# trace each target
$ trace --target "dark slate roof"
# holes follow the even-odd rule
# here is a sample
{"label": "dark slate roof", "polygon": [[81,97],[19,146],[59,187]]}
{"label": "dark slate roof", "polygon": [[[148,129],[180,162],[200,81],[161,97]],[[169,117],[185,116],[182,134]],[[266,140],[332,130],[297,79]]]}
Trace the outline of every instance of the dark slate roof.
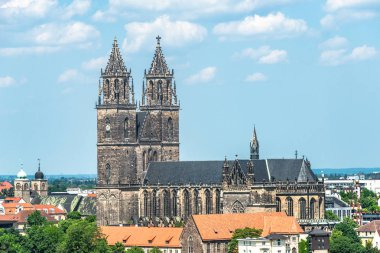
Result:
{"label": "dark slate roof", "polygon": [[328,236],[330,233],[326,231],[316,228],[314,229],[310,232],[309,231],[309,235],[322,236]]}
{"label": "dark slate roof", "polygon": [[[224,161],[172,161],[170,162],[153,162],[148,165],[148,169],[144,181],[146,185],[153,185],[160,184],[165,185],[174,184],[178,185],[191,184],[207,184],[220,185],[222,182],[222,173]],[[254,167],[254,174],[255,182],[285,181],[287,180],[294,181],[296,177],[298,181],[307,181],[308,178],[311,183],[317,181],[317,178],[314,174],[305,164],[302,159],[264,159],[260,160],[252,160]],[[248,160],[240,160],[238,161],[243,172],[246,176],[248,170],[247,166]],[[229,161],[230,171],[234,161]]]}
{"label": "dark slate roof", "polygon": [[283,240],[287,238],[286,236],[278,234],[271,234],[266,237],[266,238],[270,240],[276,240],[281,239]]}
{"label": "dark slate roof", "polygon": [[147,114],[147,112],[137,112],[136,115],[136,126],[139,132],[138,131],[137,136],[140,136],[140,134],[142,131],[143,124]]}
{"label": "dark slate roof", "polygon": [[327,196],[326,195],[325,200],[326,205],[333,206],[333,208],[344,207],[351,207],[347,203],[339,199],[335,196]]}

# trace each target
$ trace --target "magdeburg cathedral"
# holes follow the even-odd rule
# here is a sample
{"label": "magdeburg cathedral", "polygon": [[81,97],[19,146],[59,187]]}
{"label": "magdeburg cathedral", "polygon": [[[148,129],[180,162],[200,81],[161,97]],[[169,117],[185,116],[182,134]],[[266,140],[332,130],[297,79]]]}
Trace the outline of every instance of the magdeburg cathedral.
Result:
{"label": "magdeburg cathedral", "polygon": [[98,169],[97,198],[97,217],[98,225],[124,225],[137,224],[145,226],[170,226],[179,221],[186,221],[191,214],[235,213],[244,212],[250,213],[262,211],[270,212],[281,211],[300,219],[324,219],[324,186],[312,172],[310,162],[306,159],[259,159],[259,142],[254,128],[250,144],[250,159],[243,159],[212,161],[180,161],[179,134],[179,118],[180,106],[178,102],[174,72],[168,68],[160,43],[161,38],[157,37],[157,43],[152,62],[148,70],[144,71],[141,100],[137,103],[135,99],[135,90],[131,73],[125,66],[115,38],[107,65],[101,73],[97,106],[97,163]]}

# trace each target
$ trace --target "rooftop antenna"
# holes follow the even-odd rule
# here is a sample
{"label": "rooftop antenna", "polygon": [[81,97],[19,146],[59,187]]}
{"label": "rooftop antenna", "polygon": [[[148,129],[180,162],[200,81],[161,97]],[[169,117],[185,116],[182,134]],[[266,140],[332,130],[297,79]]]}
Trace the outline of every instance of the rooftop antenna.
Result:
{"label": "rooftop antenna", "polygon": [[299,158],[298,157],[298,152],[299,151],[295,150],[295,159]]}

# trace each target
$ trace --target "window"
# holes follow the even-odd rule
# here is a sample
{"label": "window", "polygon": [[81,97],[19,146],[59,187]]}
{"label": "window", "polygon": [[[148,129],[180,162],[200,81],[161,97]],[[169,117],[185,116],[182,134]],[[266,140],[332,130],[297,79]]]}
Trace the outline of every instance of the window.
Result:
{"label": "window", "polygon": [[220,253],[221,247],[220,248],[220,243],[217,243],[216,246],[216,252],[219,253]]}
{"label": "window", "polygon": [[170,215],[170,197],[168,191],[165,190],[163,193],[163,197],[164,205],[163,209],[164,211],[164,215],[165,217],[169,217]]}
{"label": "window", "polygon": [[184,196],[184,211],[185,217],[189,217],[191,215],[191,211],[190,198],[189,193],[186,189],[183,194]]}
{"label": "window", "polygon": [[147,170],[146,169],[147,163],[147,158],[146,151],[143,151],[143,153],[142,157],[143,155],[142,159],[143,167],[143,171]]}
{"label": "window", "polygon": [[193,238],[190,236],[188,239],[188,253],[194,253],[193,250]]}
{"label": "window", "polygon": [[105,129],[106,130],[105,134],[107,139],[111,138],[110,137],[110,131],[111,127],[110,126],[110,122],[109,118],[106,118],[106,122]]}
{"label": "window", "polygon": [[281,240],[279,238],[277,241],[277,246],[281,246]]}
{"label": "window", "polygon": [[310,201],[310,214],[309,218],[312,219],[316,218],[315,217],[315,215],[316,201],[313,197]]}
{"label": "window", "polygon": [[157,199],[156,192],[154,189],[152,192],[151,207],[151,217],[153,217],[157,216]]}
{"label": "window", "polygon": [[128,119],[127,117],[124,121],[124,138],[128,138]]}
{"label": "window", "polygon": [[216,207],[216,213],[218,214],[222,213],[221,211],[221,207],[220,198],[221,198],[220,194],[220,190],[216,190],[216,205],[215,203]]}
{"label": "window", "polygon": [[291,197],[289,197],[286,199],[287,203],[287,214],[288,216],[292,216],[294,215],[293,210],[293,201]]}
{"label": "window", "polygon": [[148,215],[148,192],[146,191],[144,191],[144,216],[147,217]]}
{"label": "window", "polygon": [[280,198],[276,197],[276,212],[281,212],[281,202]]}
{"label": "window", "polygon": [[209,243],[208,242],[206,248],[207,250],[206,249],[207,253],[211,253],[211,244]]}
{"label": "window", "polygon": [[171,117],[169,117],[168,121],[167,125],[168,123],[168,140],[173,140],[173,121]]}
{"label": "window", "polygon": [[119,97],[119,80],[117,79],[115,79],[114,84],[114,98],[118,99]]}
{"label": "window", "polygon": [[199,214],[200,213],[199,206],[199,194],[198,190],[195,190],[194,193],[194,208],[195,214]]}
{"label": "window", "polygon": [[205,192],[205,196],[206,200],[205,198],[206,210],[206,214],[211,214],[212,212],[212,199],[211,194],[209,190],[206,190]]}
{"label": "window", "polygon": [[173,216],[177,216],[178,215],[177,212],[177,192],[174,190],[172,193],[172,212]]}
{"label": "window", "polygon": [[111,168],[109,164],[106,164],[106,184],[108,185],[110,182]]}
{"label": "window", "polygon": [[106,79],[106,93],[108,99],[110,96],[110,84],[108,79]]}
{"label": "window", "polygon": [[299,218],[301,219],[305,219],[307,218],[306,211],[306,200],[303,198],[302,197],[299,201]]}

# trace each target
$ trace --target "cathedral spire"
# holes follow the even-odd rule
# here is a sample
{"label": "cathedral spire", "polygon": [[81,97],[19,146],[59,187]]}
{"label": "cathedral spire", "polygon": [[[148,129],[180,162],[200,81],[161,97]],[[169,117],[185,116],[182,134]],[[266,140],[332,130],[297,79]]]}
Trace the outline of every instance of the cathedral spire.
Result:
{"label": "cathedral spire", "polygon": [[173,87],[174,77],[174,70],[170,71],[167,65],[161,46],[161,37],[157,35],[156,40],[157,40],[155,52],[149,70],[145,70],[144,73],[145,82],[146,86],[143,85],[143,98],[142,105],[146,107],[151,109],[160,107],[173,106],[177,106],[177,97],[175,88]]}
{"label": "cathedral spire", "polygon": [[116,35],[113,42],[113,45],[109,59],[106,67],[104,71],[103,73],[102,71],[102,76],[111,76],[115,75],[120,76],[125,75],[127,74],[127,70],[126,68],[119,49],[117,40]]}
{"label": "cathedral spire", "polygon": [[164,56],[162,51],[160,42],[161,38],[159,35],[156,38],[157,41],[155,53],[149,70],[148,73],[150,75],[164,75],[164,76],[168,75],[170,76],[171,75],[170,70],[169,70]]}
{"label": "cathedral spire", "polygon": [[252,137],[250,144],[250,159],[259,159],[259,144],[256,132],[255,126],[254,125],[254,129]]}

